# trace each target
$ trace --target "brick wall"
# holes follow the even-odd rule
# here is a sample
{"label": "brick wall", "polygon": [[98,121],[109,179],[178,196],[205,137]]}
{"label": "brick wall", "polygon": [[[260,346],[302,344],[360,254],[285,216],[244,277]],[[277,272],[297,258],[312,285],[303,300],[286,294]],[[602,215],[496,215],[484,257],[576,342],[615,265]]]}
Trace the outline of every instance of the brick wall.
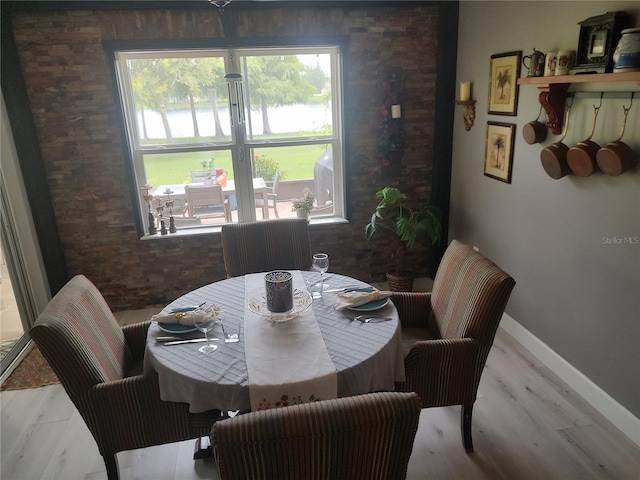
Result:
{"label": "brick wall", "polygon": [[[166,304],[181,294],[225,276],[219,234],[184,237],[165,237],[160,240],[140,240],[136,231],[124,153],[128,147],[121,133],[121,116],[115,106],[115,90],[102,42],[106,40],[212,38],[224,36],[216,9],[190,10],[63,11],[39,13],[16,13],[12,22],[51,193],[52,202],[70,276],[81,272],[97,284],[114,310]],[[428,202],[431,191],[432,155],[434,136],[434,124],[438,7],[425,5],[397,8],[378,7],[320,8],[270,8],[238,10],[232,14],[239,37],[259,37],[317,35],[339,35],[349,38],[348,62],[345,73],[348,104],[345,121],[349,142],[347,146],[350,221],[347,225],[311,226],[312,249],[330,253],[332,271],[379,282],[392,264],[393,244],[390,240],[367,245],[362,234],[376,203],[375,192],[386,184],[398,185],[413,198]],[[401,174],[387,179],[381,172],[381,162],[374,145],[379,134],[378,109],[382,96],[381,79],[388,66],[401,67],[404,71],[406,147]],[[411,252],[415,272],[424,276],[427,267],[424,250]]]}

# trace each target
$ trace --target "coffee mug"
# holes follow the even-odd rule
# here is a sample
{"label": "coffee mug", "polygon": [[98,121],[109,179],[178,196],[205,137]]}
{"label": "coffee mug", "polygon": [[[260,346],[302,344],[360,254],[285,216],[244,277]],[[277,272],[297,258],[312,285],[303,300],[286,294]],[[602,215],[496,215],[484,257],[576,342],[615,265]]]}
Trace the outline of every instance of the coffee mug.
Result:
{"label": "coffee mug", "polygon": [[546,59],[544,72],[544,76],[554,76],[555,74],[557,58],[557,52],[548,52],[546,55]]}
{"label": "coffee mug", "polygon": [[570,73],[570,69],[574,67],[576,54],[575,50],[562,50],[558,52],[556,66],[555,75],[567,75]]}
{"label": "coffee mug", "polygon": [[273,313],[284,313],[293,309],[293,298],[292,273],[285,271],[273,271],[265,274],[265,285],[267,309]]}

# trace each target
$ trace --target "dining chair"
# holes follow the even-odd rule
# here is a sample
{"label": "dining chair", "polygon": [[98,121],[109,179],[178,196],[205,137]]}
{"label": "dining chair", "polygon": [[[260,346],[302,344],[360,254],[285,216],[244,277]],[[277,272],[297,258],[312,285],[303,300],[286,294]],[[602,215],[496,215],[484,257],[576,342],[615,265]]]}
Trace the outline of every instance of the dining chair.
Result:
{"label": "dining chair", "polygon": [[211,431],[211,444],[221,480],[262,479],[371,480],[404,479],[418,426],[420,411],[420,399],[416,393],[380,392],[295,405],[248,413],[215,423]]}
{"label": "dining chair", "polygon": [[59,379],[63,387],[78,410],[92,435],[104,460],[109,480],[117,480],[119,476],[117,452],[209,436],[211,425],[221,418],[221,411],[213,410],[198,414],[189,413],[189,404],[161,401],[158,380],[156,372],[143,372],[146,338],[150,321],[120,327],[102,295],[92,282],[82,275],[76,275],[54,296],[28,332]]}
{"label": "dining chair", "polygon": [[226,224],[222,226],[221,235],[224,263],[228,278],[252,273],[268,271],[277,269],[294,270],[311,270],[311,252],[307,219],[289,218],[240,223]]}
{"label": "dining chair", "polygon": [[510,295],[515,285],[515,280],[487,258],[461,242],[453,240],[446,250],[435,275],[432,292],[396,292],[390,297],[398,310],[402,329],[406,381],[396,384],[396,390],[417,392],[421,398],[423,408],[456,405],[461,405],[461,429],[463,444],[467,452],[473,452],[471,424],[473,408],[481,375],[501,318]]}
{"label": "dining chair", "polygon": [[214,217],[224,217],[226,221],[231,221],[231,211],[228,199],[226,199],[222,190],[222,186],[218,184],[212,185],[185,185],[185,190],[187,201],[187,212],[189,217],[199,218]]}
{"label": "dining chair", "polygon": [[[267,204],[268,208],[273,208],[274,212],[276,218],[279,218],[279,215],[276,202],[277,200],[277,190],[281,175],[279,171],[274,174],[275,175],[271,191],[267,193]],[[256,208],[262,208],[264,205],[264,200],[262,194],[256,194],[255,203]]]}

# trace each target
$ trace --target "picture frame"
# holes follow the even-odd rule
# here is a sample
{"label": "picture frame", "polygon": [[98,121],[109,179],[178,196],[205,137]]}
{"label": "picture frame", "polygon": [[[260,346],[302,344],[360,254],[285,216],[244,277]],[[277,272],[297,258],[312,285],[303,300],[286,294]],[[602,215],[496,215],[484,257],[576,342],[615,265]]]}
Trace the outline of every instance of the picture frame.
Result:
{"label": "picture frame", "polygon": [[495,122],[487,122],[486,143],[485,152],[484,175],[506,183],[511,183],[515,137],[515,124]]}
{"label": "picture frame", "polygon": [[489,90],[488,113],[491,114],[516,116],[517,112],[519,88],[517,81],[520,76],[520,72],[522,60],[522,51],[515,51],[504,53],[491,55],[490,68]]}

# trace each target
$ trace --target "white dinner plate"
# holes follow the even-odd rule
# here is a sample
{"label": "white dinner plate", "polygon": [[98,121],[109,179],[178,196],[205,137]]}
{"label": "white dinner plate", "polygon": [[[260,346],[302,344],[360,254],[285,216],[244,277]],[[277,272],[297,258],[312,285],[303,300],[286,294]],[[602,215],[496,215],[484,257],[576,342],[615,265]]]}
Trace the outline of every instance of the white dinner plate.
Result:
{"label": "white dinner plate", "polygon": [[[365,304],[358,306],[350,307],[346,307],[349,309],[354,311],[365,312],[377,310],[382,308],[386,306],[389,302],[389,297],[373,300]],[[348,291],[355,291],[370,292],[375,290],[370,287],[365,287],[363,288],[351,289]]]}

